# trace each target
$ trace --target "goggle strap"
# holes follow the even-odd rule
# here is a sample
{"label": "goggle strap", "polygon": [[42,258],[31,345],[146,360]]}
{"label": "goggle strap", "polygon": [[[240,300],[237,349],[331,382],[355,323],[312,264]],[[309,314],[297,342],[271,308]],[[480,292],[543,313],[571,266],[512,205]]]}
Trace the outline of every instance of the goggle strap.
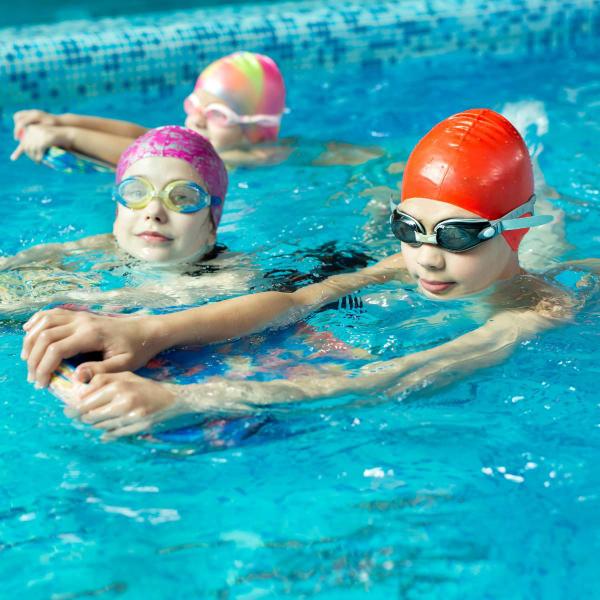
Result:
{"label": "goggle strap", "polygon": [[552,215],[533,215],[525,218],[521,216],[528,213],[534,213],[534,208],[536,197],[534,193],[527,202],[506,214],[501,219],[490,221],[491,225],[498,234],[504,231],[523,229],[543,225],[553,221]]}
{"label": "goggle strap", "polygon": [[258,114],[254,115],[247,115],[239,116],[239,120],[240,124],[244,124],[248,125],[253,124],[260,125],[268,127],[279,126],[281,121],[281,115],[275,115]]}
{"label": "goggle strap", "polygon": [[523,229],[543,225],[552,222],[554,218],[550,215],[536,215],[532,216],[514,219],[503,220],[495,224],[494,226],[497,232],[500,233],[504,231]]}

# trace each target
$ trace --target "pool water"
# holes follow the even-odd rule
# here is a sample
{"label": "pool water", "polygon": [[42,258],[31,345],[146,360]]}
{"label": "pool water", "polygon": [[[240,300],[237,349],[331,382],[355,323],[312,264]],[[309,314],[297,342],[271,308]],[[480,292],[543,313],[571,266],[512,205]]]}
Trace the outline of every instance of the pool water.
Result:
{"label": "pool water", "polygon": [[[598,594],[600,417],[597,391],[598,305],[597,281],[582,292],[567,275],[560,283],[588,301],[571,324],[524,343],[504,362],[436,392],[416,394],[403,401],[368,396],[278,408],[269,415],[269,422],[242,442],[220,448],[144,440],[101,443],[97,433],[64,417],[60,403],[49,393],[32,389],[19,356],[22,337],[18,320],[4,320],[0,340],[0,376],[5,388],[0,426],[0,554],[5,571],[4,594],[38,598],[159,598],[163,597],[254,598],[386,598],[591,598]],[[292,269],[308,272],[317,264],[304,252],[335,241],[338,249],[364,251],[375,259],[398,250],[384,223],[388,188],[396,189],[409,150],[434,122],[463,108],[487,106],[499,110],[511,102],[520,112],[547,116],[549,130],[540,132],[540,167],[566,217],[566,235],[571,247],[556,259],[598,257],[600,190],[600,65],[593,55],[536,62],[439,60],[424,67],[408,63],[384,71],[287,73],[290,93],[283,131],[302,140],[303,155],[281,166],[233,172],[220,239],[230,250],[247,254],[258,272]],[[111,182],[105,175],[61,175],[24,160],[0,163],[4,184],[2,253],[9,254],[36,243],[72,239],[109,230],[114,210],[108,199]],[[319,312],[307,322],[385,359],[443,342],[475,326],[462,301],[437,306],[409,290],[389,286],[364,292],[362,309]],[[69,110],[137,119],[142,104],[148,126],[181,121],[182,88],[168,98],[116,97],[84,101]],[[312,167],[308,160],[327,139],[383,146],[386,157],[358,167]],[[7,118],[0,133],[7,156],[13,145]],[[268,336],[256,336],[257,344],[268,344]],[[118,276],[105,286],[121,285]]]}

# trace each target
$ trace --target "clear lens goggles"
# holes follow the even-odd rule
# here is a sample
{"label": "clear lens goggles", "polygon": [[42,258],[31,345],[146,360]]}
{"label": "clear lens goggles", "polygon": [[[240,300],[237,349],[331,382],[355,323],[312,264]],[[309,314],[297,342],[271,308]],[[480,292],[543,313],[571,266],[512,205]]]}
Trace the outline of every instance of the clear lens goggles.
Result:
{"label": "clear lens goggles", "polygon": [[281,114],[277,115],[256,114],[254,115],[239,115],[225,104],[219,103],[212,103],[205,106],[199,101],[196,95],[192,93],[184,100],[184,109],[187,115],[201,114],[206,119],[222,127],[229,127],[237,125],[258,125],[266,127],[275,127],[280,125],[281,119]]}
{"label": "clear lens goggles", "polygon": [[138,176],[134,176],[125,179],[115,186],[113,192],[113,197],[117,202],[130,209],[137,210],[144,208],[155,198],[159,199],[168,210],[181,213],[191,213],[199,211],[204,208],[220,204],[220,198],[211,195],[199,185],[193,181],[181,180],[170,182],[162,190],[158,190],[145,178]]}
{"label": "clear lens goggles", "polygon": [[521,216],[528,213],[534,213],[535,195],[532,195],[527,202],[499,219],[490,221],[483,219],[450,219],[442,221],[435,226],[432,234],[427,234],[426,230],[420,222],[403,212],[390,200],[390,205],[392,212],[390,218],[392,232],[397,239],[414,247],[420,247],[423,243],[436,245],[445,250],[452,252],[462,252],[467,251],[505,231],[523,229],[545,224],[552,221],[553,217],[549,215],[538,215],[526,217]]}

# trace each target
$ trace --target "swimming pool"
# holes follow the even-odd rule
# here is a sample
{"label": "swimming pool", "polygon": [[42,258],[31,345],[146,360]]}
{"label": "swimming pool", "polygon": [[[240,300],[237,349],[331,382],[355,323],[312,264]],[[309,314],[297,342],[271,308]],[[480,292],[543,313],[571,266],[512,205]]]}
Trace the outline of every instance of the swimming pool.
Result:
{"label": "swimming pool", "polygon": [[[597,394],[598,290],[574,323],[524,344],[506,362],[437,392],[402,402],[356,403],[350,408],[327,402],[273,412],[273,421],[242,444],[216,451],[188,445],[141,442],[100,443],[97,434],[66,419],[57,399],[26,384],[24,366],[18,359],[22,336],[15,321],[2,322],[0,359],[4,410],[0,418],[1,488],[0,548],[7,595],[64,599],[83,597],[161,598],[175,595],[208,598],[363,598],[367,590],[374,598],[583,598],[597,594],[596,557],[598,551],[600,431]],[[293,253],[335,240],[339,248],[368,251],[374,258],[394,252],[398,246],[377,219],[387,187],[396,189],[402,169],[388,166],[405,160],[411,146],[435,121],[468,106],[500,108],[519,102],[517,114],[547,115],[549,128],[542,138],[541,168],[566,216],[567,239],[574,247],[561,257],[573,259],[598,255],[600,125],[599,68],[596,55],[576,54],[535,61],[463,58],[438,59],[419,69],[409,62],[381,69],[322,71],[286,73],[290,92],[284,133],[304,139],[309,155],[320,140],[336,139],[383,146],[387,157],[360,167],[319,167],[296,163],[252,171],[234,171],[220,238],[231,250],[250,253],[258,269],[310,269]],[[0,163],[5,183],[3,253],[10,253],[34,243],[60,240],[109,230],[113,213],[107,199],[110,181],[100,175],[62,175],[21,160],[18,164]],[[460,302],[434,306],[413,293],[389,287],[379,294],[365,292],[363,311],[342,310],[318,313],[307,321],[383,358],[436,343],[468,328]],[[141,101],[149,124],[180,119],[180,99],[188,91],[181,86],[170,95],[152,98],[131,94],[75,101],[70,110],[137,118]],[[4,148],[13,147],[5,119],[0,135]]]}

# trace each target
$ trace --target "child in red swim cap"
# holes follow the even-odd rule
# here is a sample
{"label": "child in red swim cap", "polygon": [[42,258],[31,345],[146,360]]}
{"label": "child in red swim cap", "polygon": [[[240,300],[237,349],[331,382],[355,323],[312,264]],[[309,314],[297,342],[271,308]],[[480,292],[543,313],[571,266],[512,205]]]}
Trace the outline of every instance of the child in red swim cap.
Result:
{"label": "child in red swim cap", "polygon": [[[415,147],[405,168],[401,204],[391,207],[391,231],[400,241],[400,252],[356,273],[335,276],[291,293],[269,292],[251,295],[167,315],[115,319],[75,313],[72,318],[82,332],[89,326],[100,343],[90,349],[87,335],[82,337],[85,348],[75,341],[63,345],[66,356],[92,350],[123,353],[120,368],[133,370],[142,366],[153,355],[171,346],[211,343],[216,340],[248,334],[268,326],[292,321],[365,286],[393,281],[413,282],[426,297],[435,300],[460,298],[490,289],[483,299],[492,317],[478,329],[431,349],[367,366],[359,374],[260,382],[237,382],[214,378],[186,387],[152,382],[128,372],[94,376],[114,369],[106,360],[87,365],[91,381],[79,390],[80,412],[84,419],[99,411],[111,417],[94,419],[112,438],[148,429],[152,424],[178,414],[216,409],[251,409],[252,405],[322,397],[392,386],[395,394],[467,373],[502,359],[523,339],[565,321],[575,309],[569,294],[524,271],[519,264],[517,249],[528,229],[548,222],[548,217],[536,216],[531,162],[523,139],[507,119],[488,109],[473,109],[452,116],[435,126]],[[36,369],[47,350],[42,319],[50,323],[48,313],[37,313],[26,326],[24,355],[37,380],[43,382],[58,365],[59,355],[45,362],[44,370]],[[590,266],[598,270],[598,260]]]}

